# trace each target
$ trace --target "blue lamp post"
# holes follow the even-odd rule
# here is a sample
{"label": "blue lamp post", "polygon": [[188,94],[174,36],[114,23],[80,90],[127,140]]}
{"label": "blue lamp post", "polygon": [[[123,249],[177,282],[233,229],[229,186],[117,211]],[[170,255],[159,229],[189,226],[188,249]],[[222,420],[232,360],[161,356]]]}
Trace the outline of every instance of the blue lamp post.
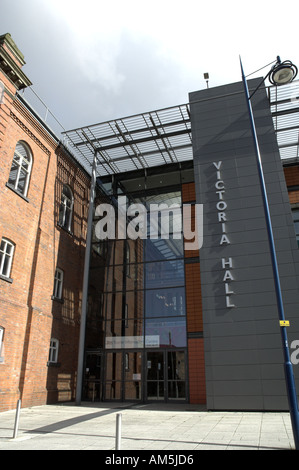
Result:
{"label": "blue lamp post", "polygon": [[296,450],[299,450],[299,417],[297,396],[294,377],[292,364],[290,358],[286,328],[286,324],[279,276],[277,260],[272,227],[267,194],[264,177],[261,157],[251,103],[250,99],[268,76],[270,81],[273,85],[282,85],[290,82],[297,76],[297,67],[293,65],[289,60],[282,63],[278,56],[276,63],[271,69],[261,83],[250,96],[248,87],[241,59],[240,57],[240,63],[244,88],[250,121],[255,151],[263,202],[269,242],[277,302],[279,317],[282,345],[284,357],[284,367],[287,392],[294,439]]}

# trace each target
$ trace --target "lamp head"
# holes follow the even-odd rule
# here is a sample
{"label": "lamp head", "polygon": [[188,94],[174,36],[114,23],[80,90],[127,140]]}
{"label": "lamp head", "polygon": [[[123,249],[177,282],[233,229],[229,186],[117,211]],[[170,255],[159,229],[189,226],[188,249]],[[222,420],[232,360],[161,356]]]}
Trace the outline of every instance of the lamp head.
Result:
{"label": "lamp head", "polygon": [[298,72],[297,68],[292,62],[287,60],[288,61],[281,62],[279,56],[277,57],[277,61],[276,63],[271,70],[269,76],[269,81],[274,85],[278,85],[276,86],[287,84],[294,80]]}

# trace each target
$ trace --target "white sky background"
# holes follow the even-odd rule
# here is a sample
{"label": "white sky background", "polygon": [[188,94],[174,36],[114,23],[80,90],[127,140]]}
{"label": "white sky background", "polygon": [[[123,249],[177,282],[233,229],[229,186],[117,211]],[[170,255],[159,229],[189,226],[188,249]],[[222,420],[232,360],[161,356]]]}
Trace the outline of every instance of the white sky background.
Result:
{"label": "white sky background", "polygon": [[[235,0],[183,0],[109,0],[0,0],[0,35],[9,32],[25,57],[26,64],[22,69],[33,83],[33,88],[67,130],[73,128],[188,102],[188,93],[207,87],[202,73],[209,72],[209,87],[217,86],[241,80],[239,57],[241,55],[245,73],[249,74],[275,60],[278,54],[282,60],[290,59],[299,67],[298,29],[296,25],[299,11],[299,0],[290,0],[286,2],[253,0],[247,3]],[[269,67],[259,72],[256,76],[266,75]],[[28,101],[31,95],[26,91]]]}

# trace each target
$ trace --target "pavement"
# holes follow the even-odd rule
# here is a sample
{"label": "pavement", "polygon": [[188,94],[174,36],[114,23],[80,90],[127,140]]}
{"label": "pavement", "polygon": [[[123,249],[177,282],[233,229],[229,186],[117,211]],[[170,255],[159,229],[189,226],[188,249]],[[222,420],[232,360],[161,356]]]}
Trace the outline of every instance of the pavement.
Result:
{"label": "pavement", "polygon": [[[117,414],[121,414],[120,449],[137,456],[139,451],[159,451],[163,454],[176,451],[188,456],[195,455],[198,450],[295,450],[289,412],[231,412],[207,411],[203,406],[184,404],[133,404],[111,403],[82,403],[82,407],[71,403],[67,404],[47,405],[21,409],[17,435],[13,439],[16,411],[12,410],[0,413],[0,450],[96,450],[115,451]],[[120,455],[124,453],[113,452],[108,455]]]}

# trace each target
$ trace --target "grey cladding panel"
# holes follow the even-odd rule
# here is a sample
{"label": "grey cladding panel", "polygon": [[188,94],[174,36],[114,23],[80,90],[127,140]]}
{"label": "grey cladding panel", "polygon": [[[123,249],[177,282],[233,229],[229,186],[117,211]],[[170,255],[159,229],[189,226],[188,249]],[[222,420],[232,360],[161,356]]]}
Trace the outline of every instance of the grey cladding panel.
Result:
{"label": "grey cladding panel", "polygon": [[[208,408],[216,409],[282,409],[286,404],[279,326],[267,231],[255,154],[242,82],[190,93],[192,134],[197,202],[204,205],[203,245],[200,252],[207,390]],[[263,163],[279,265],[285,306],[291,322],[290,337],[299,340],[299,294],[297,273],[299,260],[285,181],[265,90],[259,89],[252,100]],[[253,89],[260,83],[260,79],[250,81]],[[271,396],[271,379],[276,386]],[[248,347],[251,343],[254,349],[252,353]],[[242,337],[242,341],[230,340]],[[295,368],[295,377],[299,375]]]}

